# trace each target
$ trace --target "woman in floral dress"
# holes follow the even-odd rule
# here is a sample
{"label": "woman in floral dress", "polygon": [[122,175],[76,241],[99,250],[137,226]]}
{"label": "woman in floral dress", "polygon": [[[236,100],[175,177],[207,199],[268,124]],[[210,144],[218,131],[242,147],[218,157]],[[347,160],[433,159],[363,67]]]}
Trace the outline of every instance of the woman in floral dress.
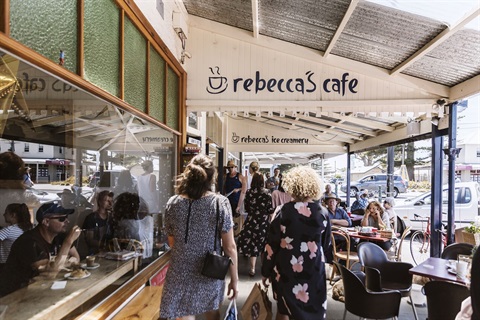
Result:
{"label": "woman in floral dress", "polygon": [[272,222],[269,230],[262,267],[263,284],[267,286],[267,281],[272,281],[274,297],[277,301],[277,320],[288,320],[289,316],[295,319],[310,320],[326,319],[327,290],[326,285],[325,262],[332,262],[332,251],[330,239],[331,229],[327,211],[315,200],[319,198],[322,188],[318,175],[313,169],[306,167],[298,167],[291,170],[284,179],[283,184],[285,191],[292,195],[294,201],[284,204],[278,214]]}
{"label": "woman in floral dress", "polygon": [[238,238],[238,249],[240,253],[250,258],[250,268],[249,275],[253,277],[255,274],[255,266],[257,258],[264,250],[267,232],[269,226],[270,216],[273,212],[271,195],[268,189],[264,188],[264,176],[258,173],[254,173],[252,178],[251,187],[247,192],[244,203],[245,203],[245,209],[248,214],[243,229]]}

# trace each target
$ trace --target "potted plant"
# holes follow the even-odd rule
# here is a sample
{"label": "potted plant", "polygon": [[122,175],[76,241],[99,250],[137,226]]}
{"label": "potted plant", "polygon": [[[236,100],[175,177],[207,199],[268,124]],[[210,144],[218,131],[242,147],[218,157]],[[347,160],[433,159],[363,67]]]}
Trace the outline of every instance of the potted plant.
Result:
{"label": "potted plant", "polygon": [[462,231],[463,235],[464,242],[469,243],[475,246],[476,246],[480,245],[480,217],[477,217],[474,222],[473,222],[468,226],[464,228],[463,233]]}

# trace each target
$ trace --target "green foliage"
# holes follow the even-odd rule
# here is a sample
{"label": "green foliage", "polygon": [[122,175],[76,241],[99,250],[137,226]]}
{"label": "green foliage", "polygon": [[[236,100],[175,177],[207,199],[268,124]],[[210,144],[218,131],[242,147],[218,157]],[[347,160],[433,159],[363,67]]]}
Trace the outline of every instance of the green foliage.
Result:
{"label": "green foliage", "polygon": [[480,226],[476,225],[472,222],[470,225],[464,228],[464,231],[470,233],[480,233]]}

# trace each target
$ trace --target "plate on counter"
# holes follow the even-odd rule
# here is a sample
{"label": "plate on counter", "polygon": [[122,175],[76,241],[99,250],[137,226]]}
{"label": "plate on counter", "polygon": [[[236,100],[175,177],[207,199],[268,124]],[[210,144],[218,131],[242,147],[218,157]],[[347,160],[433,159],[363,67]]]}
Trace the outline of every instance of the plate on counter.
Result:
{"label": "plate on counter", "polygon": [[[70,273],[67,273],[63,276],[66,278],[70,280],[78,280],[86,278],[90,276],[91,274],[90,272],[83,270],[82,270],[81,274],[78,270]],[[80,268],[79,270],[81,270]]]}
{"label": "plate on counter", "polygon": [[93,266],[87,266],[87,264],[86,263],[82,263],[80,266],[81,268],[91,270],[96,269],[101,266],[100,265],[99,263],[94,263]]}

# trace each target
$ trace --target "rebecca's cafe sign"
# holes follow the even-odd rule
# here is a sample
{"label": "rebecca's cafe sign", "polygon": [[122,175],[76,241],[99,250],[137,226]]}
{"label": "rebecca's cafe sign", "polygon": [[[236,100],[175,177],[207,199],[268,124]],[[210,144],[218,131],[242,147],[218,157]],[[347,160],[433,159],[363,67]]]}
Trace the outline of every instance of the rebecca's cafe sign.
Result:
{"label": "rebecca's cafe sign", "polygon": [[[358,93],[359,80],[346,72],[340,74],[336,77],[320,77],[310,69],[299,76],[287,77],[274,77],[257,70],[251,77],[230,77],[223,75],[219,66],[213,66],[209,68],[207,84],[205,88],[207,95],[214,99],[223,99],[230,100],[232,95],[245,94],[261,94],[265,98],[271,95],[271,100],[281,100],[283,96],[291,94],[312,95],[334,94],[343,97],[347,95],[354,95]],[[307,150],[320,145],[325,146],[325,141],[314,135],[295,131],[284,130],[270,126],[259,126],[253,122],[247,122],[241,119],[228,118],[227,141],[230,150],[241,150],[245,148],[260,147],[270,148],[278,151],[279,146],[289,146]],[[338,146],[330,145],[334,149]],[[263,100],[257,102],[261,104]]]}
{"label": "rebecca's cafe sign", "polygon": [[346,93],[357,94],[358,79],[351,77],[349,73],[345,72],[338,78],[328,78],[315,80],[315,73],[311,71],[307,71],[303,76],[294,78],[272,78],[262,75],[260,71],[256,71],[254,76],[249,78],[240,77],[229,79],[221,74],[219,66],[209,67],[211,75],[208,79],[208,84],[205,90],[212,95],[218,95],[230,91],[234,93],[245,92],[252,92],[256,94],[262,92],[275,94],[288,93],[315,93],[318,89],[325,93],[335,93],[344,97]]}

